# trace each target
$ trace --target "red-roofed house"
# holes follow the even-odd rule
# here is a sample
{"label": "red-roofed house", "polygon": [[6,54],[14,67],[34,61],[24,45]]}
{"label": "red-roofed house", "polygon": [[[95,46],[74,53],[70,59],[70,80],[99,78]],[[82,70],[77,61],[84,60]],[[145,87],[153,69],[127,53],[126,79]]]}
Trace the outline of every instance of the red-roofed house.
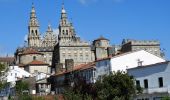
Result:
{"label": "red-roofed house", "polygon": [[24,51],[17,55],[20,55],[18,56],[16,64],[21,67],[25,70],[32,74],[34,74],[38,72],[41,72],[49,74],[51,73],[51,67],[48,66],[50,65],[45,62],[45,58],[43,53],[39,52],[35,49],[31,48],[26,48]]}
{"label": "red-roofed house", "polygon": [[26,49],[21,53],[19,54],[19,58],[16,59],[20,59],[15,63],[20,64],[27,64],[31,62],[36,59],[36,60],[40,61],[44,61],[44,54],[39,52],[36,50],[32,48],[28,48]]}
{"label": "red-roofed house", "polygon": [[75,80],[78,78],[80,78],[86,81],[86,83],[94,83],[96,79],[95,78],[95,64],[93,61],[92,63],[77,65],[79,66],[74,66],[72,70],[66,70],[62,72],[58,73],[54,75],[49,78],[51,85],[52,88],[51,88],[53,92],[54,90],[56,94],[59,94],[63,92],[64,88],[64,87],[68,86],[72,86],[73,85]]}
{"label": "red-roofed house", "polygon": [[43,62],[43,61],[34,60],[24,66],[24,69],[30,73],[33,74],[39,72],[48,73],[48,75],[51,71],[51,67],[50,69],[49,64]]}

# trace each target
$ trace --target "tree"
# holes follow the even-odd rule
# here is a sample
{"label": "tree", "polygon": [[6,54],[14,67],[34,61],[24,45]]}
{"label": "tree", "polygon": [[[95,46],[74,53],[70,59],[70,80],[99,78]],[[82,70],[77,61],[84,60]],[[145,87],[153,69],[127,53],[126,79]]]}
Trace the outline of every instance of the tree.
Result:
{"label": "tree", "polygon": [[29,84],[28,83],[21,80],[19,81],[18,81],[15,88],[16,88],[16,92],[19,94],[23,94],[21,93],[25,90],[29,90]]}
{"label": "tree", "polygon": [[90,95],[77,92],[70,90],[72,89],[67,89],[64,93],[64,100],[93,100],[91,96]]}
{"label": "tree", "polygon": [[136,86],[134,85],[134,81],[133,77],[129,76],[128,74],[124,72],[119,71],[117,72],[110,73],[110,75],[107,75],[103,76],[101,80],[97,80],[97,82],[93,84],[91,83],[86,83],[86,82],[83,78],[79,78],[79,77],[74,78],[74,86],[69,88],[70,89],[66,89],[66,91],[64,94],[65,99],[68,100],[103,100],[130,100],[136,93]]}
{"label": "tree", "polygon": [[0,63],[0,75],[2,75],[2,71],[4,71],[6,67],[5,66],[5,65]]}
{"label": "tree", "polygon": [[[87,84],[86,81],[81,77],[77,76],[75,77],[74,77],[72,81],[73,81],[74,85],[69,87],[67,87],[65,88],[64,97],[65,100],[92,100],[91,94],[90,93],[92,84]],[[68,83],[68,80],[67,81]]]}
{"label": "tree", "polygon": [[[5,65],[0,63],[0,77],[1,79],[3,75],[2,75],[5,71],[6,68]],[[3,80],[0,80],[0,91],[3,87],[4,89],[4,84]]]}
{"label": "tree", "polygon": [[170,100],[170,97],[168,96],[164,97],[160,100]]}
{"label": "tree", "polygon": [[120,71],[116,72],[114,72],[107,76],[103,76],[103,78],[102,79],[97,81],[95,84],[97,95],[99,100],[130,100],[130,98],[134,95],[136,90],[135,87],[133,78],[128,75],[127,73]]}

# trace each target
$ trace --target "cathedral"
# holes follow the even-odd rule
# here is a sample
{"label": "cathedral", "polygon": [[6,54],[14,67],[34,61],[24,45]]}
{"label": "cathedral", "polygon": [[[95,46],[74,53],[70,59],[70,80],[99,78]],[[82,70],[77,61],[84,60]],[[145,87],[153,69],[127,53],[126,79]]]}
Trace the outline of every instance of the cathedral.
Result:
{"label": "cathedral", "polygon": [[[30,14],[30,18],[28,28],[28,37],[27,41],[28,45],[23,47],[18,48],[15,53],[15,59],[16,64],[24,66],[27,65],[28,61],[32,61],[37,60],[50,65],[54,72],[60,72],[67,69],[70,69],[77,65],[84,64],[95,61],[99,57],[107,57],[106,47],[104,48],[105,52],[104,56],[98,56],[98,57],[95,55],[96,51],[96,49],[91,50],[93,49],[91,48],[98,48],[100,47],[92,46],[92,44],[85,41],[82,41],[80,37],[77,36],[74,28],[72,23],[68,20],[67,13],[64,7],[64,5],[62,5],[60,21],[58,26],[59,32],[58,36],[54,33],[51,27],[51,25],[48,25],[47,30],[45,36],[42,38],[40,31],[40,26],[37,18],[35,8],[33,4],[32,7]],[[100,38],[94,41],[95,42],[106,41],[107,45],[105,46],[109,46],[108,44],[109,40],[104,38]],[[102,52],[103,49],[99,50]],[[98,44],[94,43],[92,43],[96,45]],[[97,54],[100,55],[100,54],[101,53]]]}
{"label": "cathedral", "polygon": [[[79,37],[77,35],[73,25],[68,19],[67,12],[64,7],[63,3],[61,10],[60,20],[58,26],[59,33],[58,35],[54,34],[53,30],[50,24],[48,26],[44,36],[41,36],[40,30],[40,26],[37,18],[35,8],[33,4],[32,7],[30,14],[30,18],[28,27],[28,31],[27,46],[25,46],[18,48],[17,49],[15,53],[15,64],[25,68],[26,66],[30,67],[29,66],[30,63],[35,66],[46,66],[48,63],[48,67],[43,67],[47,69],[39,69],[39,71],[44,70],[44,72],[51,72],[59,73],[65,71],[74,69],[73,68],[73,67],[78,65],[85,64],[92,62],[99,59],[105,58],[111,55],[113,56],[122,53],[129,52],[137,50],[146,50],[158,56],[160,56],[160,43],[156,41],[139,41],[137,40],[133,41],[123,42],[123,44],[115,47],[110,45],[110,41],[102,36],[95,40],[91,43],[84,41]],[[34,69],[31,71],[34,72]],[[49,67],[50,67],[50,71],[49,71]],[[35,72],[37,71],[36,69]]]}
{"label": "cathedral", "polygon": [[76,36],[75,30],[71,22],[70,23],[67,17],[67,13],[63,4],[61,12],[61,16],[59,25],[58,29],[59,28],[58,42],[56,46],[55,44],[53,55],[53,67],[55,67],[57,73],[63,70],[64,69],[70,69],[74,66],[76,65],[85,64],[94,61],[94,54],[91,50],[91,44],[87,42],[81,40],[80,37]]}
{"label": "cathedral", "polygon": [[[28,33],[27,44],[28,42],[27,46],[21,47],[16,50],[15,54],[16,64],[24,64],[20,61],[23,60],[20,56],[24,51],[31,48],[37,51],[38,52],[42,53],[43,55],[41,59],[43,59],[43,61],[51,66],[52,62],[52,56],[54,48],[54,45],[58,44],[57,43],[57,35],[55,34],[54,33],[52,28],[50,24],[48,26],[44,36],[41,36],[40,30],[40,26],[37,18],[35,8],[33,4],[32,7],[30,14],[30,18],[28,28]],[[41,38],[42,37],[44,38]]]}

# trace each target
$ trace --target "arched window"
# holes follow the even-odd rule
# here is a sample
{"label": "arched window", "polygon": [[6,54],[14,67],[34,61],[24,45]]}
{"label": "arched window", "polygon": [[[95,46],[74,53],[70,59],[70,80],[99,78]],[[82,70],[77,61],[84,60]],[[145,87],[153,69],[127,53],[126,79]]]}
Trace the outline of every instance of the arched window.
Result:
{"label": "arched window", "polygon": [[36,36],[38,33],[36,29],[35,32]]}
{"label": "arched window", "polygon": [[65,32],[63,29],[63,34],[64,36]]}
{"label": "arched window", "polygon": [[34,32],[32,29],[31,31],[32,35]]}
{"label": "arched window", "polygon": [[68,35],[68,30],[66,30],[66,35]]}

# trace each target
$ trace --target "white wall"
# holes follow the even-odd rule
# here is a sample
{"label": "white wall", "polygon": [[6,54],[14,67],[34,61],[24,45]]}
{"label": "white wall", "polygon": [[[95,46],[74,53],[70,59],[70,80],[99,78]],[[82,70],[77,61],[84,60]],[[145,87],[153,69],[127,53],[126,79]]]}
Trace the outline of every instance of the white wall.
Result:
{"label": "white wall", "polygon": [[7,82],[15,83],[16,80],[17,82],[17,78],[19,78],[30,77],[31,75],[31,74],[21,68],[20,68],[17,66],[11,66],[10,65],[9,70],[7,73],[7,77],[6,78]]}
{"label": "white wall", "polygon": [[[148,97],[153,94],[156,93],[159,95],[159,93],[169,93],[170,95],[170,62],[164,62],[166,63],[152,65],[141,68],[136,68],[128,69],[128,74],[133,76],[134,78],[140,82],[140,86],[145,90],[142,92],[148,94],[149,96],[143,95],[141,96],[140,95],[137,97]],[[163,79],[163,87],[159,87],[159,82],[158,78],[159,78],[162,77]],[[148,89],[146,89],[144,87],[144,80],[148,80]]]}
{"label": "white wall", "polygon": [[111,72],[115,71],[115,72],[119,70],[122,71],[126,71],[126,69],[133,68],[138,66],[138,60],[143,61],[142,64],[143,65],[148,65],[157,63],[161,62],[165,62],[165,60],[154,55],[143,50],[140,51],[132,52],[131,52],[118,55],[111,58],[106,59],[102,60],[96,61],[96,79],[98,79],[100,75],[101,76],[102,76],[106,74],[110,74],[108,73]]}
{"label": "white wall", "polygon": [[122,71],[126,71],[126,69],[133,68],[138,66],[138,60],[143,61],[142,64],[143,65],[145,66],[146,65],[154,64],[160,62],[165,62],[165,60],[152,54],[147,52],[143,50],[135,52],[134,52],[123,54],[119,56],[113,57],[111,59],[111,71],[116,71],[120,70]]}
{"label": "white wall", "polygon": [[47,73],[38,72],[36,75],[36,81],[42,79],[49,77],[51,75],[45,74]]}
{"label": "white wall", "polygon": [[25,70],[26,70],[32,74],[35,73],[36,69],[38,72],[49,73],[50,73],[50,67],[49,69],[48,65],[31,65],[26,67],[25,66]]}
{"label": "white wall", "polygon": [[107,59],[99,61],[96,63],[96,77],[95,75],[96,79],[101,78],[100,76],[106,75],[107,73],[107,76],[110,72],[111,71],[110,68],[111,64],[110,66],[110,59]]}

